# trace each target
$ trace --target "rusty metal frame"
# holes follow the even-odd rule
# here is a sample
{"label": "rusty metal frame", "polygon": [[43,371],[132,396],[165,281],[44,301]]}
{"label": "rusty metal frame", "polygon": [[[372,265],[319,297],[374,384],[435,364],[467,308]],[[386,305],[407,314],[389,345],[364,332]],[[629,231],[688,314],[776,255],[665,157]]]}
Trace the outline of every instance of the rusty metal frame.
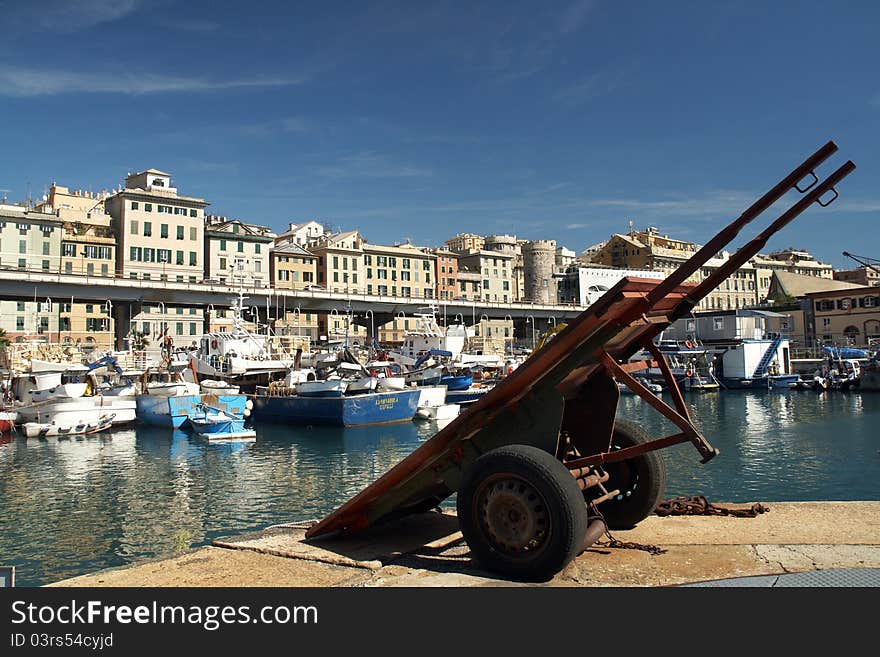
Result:
{"label": "rusty metal frame", "polygon": [[[355,533],[382,519],[434,506],[457,490],[463,471],[482,453],[510,442],[532,444],[560,454],[559,440],[566,427],[557,425],[556,441],[548,448],[548,432],[556,421],[564,423],[565,403],[580,399],[586,385],[608,377],[620,380],[682,431],[675,434],[623,449],[593,454],[565,463],[586,488],[598,485],[603,473],[589,471],[594,465],[623,461],[647,452],[690,441],[701,454],[703,464],[718,454],[695,427],[666,360],[652,342],[662,329],[687,314],[725,278],[761,250],[770,237],[815,203],[826,207],[838,197],[835,185],[856,168],[849,160],[820,183],[814,170],[839,149],[830,140],[765,194],[664,280],[624,278],[485,396],[385,474],[307,531],[307,539],[333,532]],[[793,189],[803,196],[758,235],[735,252],[728,261],[697,285],[685,281],[736,237],[739,231]],[[667,382],[675,408],[658,399],[631,375],[649,364],[620,364],[642,347],[649,350]]]}

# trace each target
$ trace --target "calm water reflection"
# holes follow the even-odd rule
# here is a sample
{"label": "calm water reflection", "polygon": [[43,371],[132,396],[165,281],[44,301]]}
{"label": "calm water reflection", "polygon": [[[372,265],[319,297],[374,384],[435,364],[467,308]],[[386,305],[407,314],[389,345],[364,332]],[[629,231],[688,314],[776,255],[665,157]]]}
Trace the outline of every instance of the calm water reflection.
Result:
{"label": "calm water reflection", "polygon": [[[13,439],[0,446],[0,565],[16,565],[19,585],[35,585],[148,557],[161,556],[235,532],[257,529],[280,522],[321,517],[378,477],[436,431],[436,424],[410,423],[385,427],[353,429],[303,428],[265,424],[257,427],[257,443],[210,445],[181,433],[144,427],[74,440],[48,441]],[[669,471],[668,496],[703,494],[715,501],[852,500],[880,499],[880,394],[755,393],[730,391],[686,398],[696,422],[722,455],[704,467],[689,444],[665,450]],[[619,415],[636,421],[655,433],[674,429],[636,397],[623,396]]]}

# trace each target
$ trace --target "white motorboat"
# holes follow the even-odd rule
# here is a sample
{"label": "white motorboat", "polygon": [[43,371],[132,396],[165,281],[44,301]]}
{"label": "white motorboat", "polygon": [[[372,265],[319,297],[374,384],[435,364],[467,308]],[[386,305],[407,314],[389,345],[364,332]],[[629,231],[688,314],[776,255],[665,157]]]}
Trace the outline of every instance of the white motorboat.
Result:
{"label": "white motorboat", "polygon": [[132,422],[136,419],[136,400],[132,397],[94,395],[65,401],[52,401],[24,406],[17,409],[17,422],[21,424],[30,423],[38,423],[43,424],[50,423],[70,425],[78,423],[84,419],[96,418],[104,414],[113,414],[113,425],[120,425]]}
{"label": "white motorboat", "polygon": [[350,382],[340,378],[323,380],[309,381],[296,384],[296,394],[303,397],[339,397],[343,396]]}
{"label": "white motorboat", "polygon": [[404,390],[406,387],[406,382],[404,378],[405,377],[383,376],[378,378],[378,382],[376,388],[377,391],[382,392],[386,392]]}
{"label": "white motorboat", "polygon": [[184,381],[178,381],[174,382],[151,382],[146,385],[146,393],[153,396],[172,397],[192,395],[197,395],[201,392],[199,384],[196,384]]}
{"label": "white motorboat", "polygon": [[88,417],[82,416],[78,419],[56,418],[50,423],[31,422],[22,424],[27,438],[44,437],[62,437],[95,433],[111,429],[114,417],[113,413],[102,413],[98,416]]}
{"label": "white motorboat", "polygon": [[209,379],[200,381],[200,389],[203,394],[224,395],[234,395],[239,394],[239,386],[234,385],[222,380],[211,380]]}
{"label": "white motorboat", "polygon": [[418,408],[416,414],[417,418],[425,419],[435,421],[444,421],[456,418],[460,414],[460,404],[443,404],[436,406],[427,406]]}
{"label": "white motorboat", "polygon": [[34,390],[30,391],[31,401],[37,403],[51,400],[74,399],[80,398],[87,392],[88,383],[64,383],[48,389]]}

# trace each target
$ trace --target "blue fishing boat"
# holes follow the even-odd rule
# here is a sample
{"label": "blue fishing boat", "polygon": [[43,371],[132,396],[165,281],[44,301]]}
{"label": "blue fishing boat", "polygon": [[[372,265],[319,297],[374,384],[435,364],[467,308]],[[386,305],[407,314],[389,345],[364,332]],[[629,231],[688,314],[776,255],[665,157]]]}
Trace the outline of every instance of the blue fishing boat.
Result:
{"label": "blue fishing boat", "polygon": [[466,375],[450,375],[442,376],[439,382],[439,385],[446,385],[448,391],[464,391],[469,389],[473,382],[473,377],[470,373]]}
{"label": "blue fishing boat", "polygon": [[416,413],[421,392],[417,388],[388,392],[380,392],[338,397],[305,397],[298,395],[255,395],[254,400],[254,417],[260,420],[306,425],[362,426],[366,425],[385,424],[412,420]]}
{"label": "blue fishing boat", "polygon": [[[198,408],[203,402],[203,395],[186,395],[170,397],[166,397],[155,395],[141,395],[136,397],[137,411],[137,417],[147,424],[170,428],[180,428],[189,417],[198,414]],[[245,415],[247,399],[245,395],[204,395],[210,398],[211,405],[232,416],[243,419]]]}
{"label": "blue fishing boat", "polygon": [[218,408],[202,403],[197,406],[196,411],[187,418],[183,425],[184,428],[190,429],[199,437],[211,440],[255,440],[256,432],[252,429],[246,429],[244,425],[245,421],[243,417],[238,417],[229,414]]}

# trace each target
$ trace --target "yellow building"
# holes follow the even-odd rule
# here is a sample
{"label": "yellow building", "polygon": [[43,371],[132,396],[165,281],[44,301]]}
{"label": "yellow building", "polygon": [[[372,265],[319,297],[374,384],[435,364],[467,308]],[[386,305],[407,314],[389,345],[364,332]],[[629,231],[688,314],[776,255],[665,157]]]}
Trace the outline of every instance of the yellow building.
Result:
{"label": "yellow building", "polygon": [[55,214],[62,222],[60,272],[66,274],[105,277],[115,277],[116,241],[115,234],[111,226],[111,218],[105,211],[104,201],[111,195],[106,191],[96,193],[80,190],[71,191],[68,187],[53,183],[44,202],[37,207],[47,213]]}
{"label": "yellow building", "polygon": [[317,285],[317,257],[296,243],[289,243],[281,245],[276,244],[272,251],[270,269],[272,287],[278,289],[301,290]]}
{"label": "yellow building", "polygon": [[436,270],[437,256],[411,245],[383,246],[363,243],[364,280],[367,295],[394,296],[429,299],[436,299],[436,287],[437,281]]}
{"label": "yellow building", "polygon": [[261,288],[270,286],[271,270],[271,253],[274,243],[275,235],[268,227],[221,216],[207,215],[205,221],[204,257],[205,269],[205,279],[228,285]]}
{"label": "yellow building", "polygon": [[[627,234],[614,234],[592,257],[592,262],[617,268],[634,269],[649,269],[670,274],[698,251],[701,245],[660,235],[656,228],[651,227],[643,231],[637,231]],[[704,298],[698,306],[698,310],[735,309],[750,306],[759,302],[757,277],[754,264],[747,263],[735,272]],[[709,260],[687,280],[693,283],[699,283],[711,275],[729,260],[731,254],[725,251]]]}
{"label": "yellow building", "polygon": [[813,316],[812,326],[814,340],[825,344],[846,345],[858,347],[875,347],[880,338],[880,290],[874,286],[862,286],[857,288],[814,292],[806,294]]}
{"label": "yellow building", "polygon": [[129,176],[125,180],[125,188],[104,200],[106,211],[112,218],[117,237],[116,274],[125,278],[177,282],[200,282],[204,277],[204,208],[209,204],[204,199],[179,195],[176,188],[171,186],[171,175],[152,168]]}
{"label": "yellow building", "polygon": [[486,241],[484,237],[479,235],[467,233],[462,233],[446,241],[445,245],[449,250],[457,252],[463,252],[484,249]]}
{"label": "yellow building", "polygon": [[333,292],[340,292],[363,293],[365,288],[364,284],[362,240],[358,231],[349,231],[340,234],[332,235],[325,235],[313,243],[309,250],[316,256],[316,261],[318,278],[317,286]]}

